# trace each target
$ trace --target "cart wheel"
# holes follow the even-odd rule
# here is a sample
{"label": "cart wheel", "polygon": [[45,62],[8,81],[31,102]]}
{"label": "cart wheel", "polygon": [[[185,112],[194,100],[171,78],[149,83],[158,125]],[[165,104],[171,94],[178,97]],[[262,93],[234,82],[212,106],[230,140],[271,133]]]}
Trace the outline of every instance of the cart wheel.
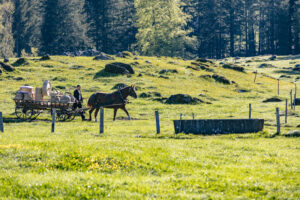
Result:
{"label": "cart wheel", "polygon": [[70,113],[72,114],[69,114],[67,120],[69,121],[73,121],[75,118],[76,117],[74,113]]}
{"label": "cart wheel", "polygon": [[34,113],[33,109],[27,108],[22,108],[16,107],[15,109],[15,113],[18,119],[24,120],[28,120],[32,119],[33,113]]}
{"label": "cart wheel", "polygon": [[32,119],[34,120],[35,119],[43,112],[39,110],[33,110],[33,114],[31,118]]}
{"label": "cart wheel", "polygon": [[65,112],[58,112],[56,118],[58,121],[63,122],[67,120],[68,116]]}

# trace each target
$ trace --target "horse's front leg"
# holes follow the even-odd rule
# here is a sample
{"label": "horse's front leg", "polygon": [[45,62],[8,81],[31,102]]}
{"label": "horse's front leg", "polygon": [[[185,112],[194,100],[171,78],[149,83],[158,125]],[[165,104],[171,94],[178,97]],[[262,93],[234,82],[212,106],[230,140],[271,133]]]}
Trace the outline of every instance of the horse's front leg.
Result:
{"label": "horse's front leg", "polygon": [[89,121],[91,121],[91,117],[92,113],[93,112],[95,108],[92,107],[89,112]]}
{"label": "horse's front leg", "polygon": [[131,118],[126,108],[124,107],[122,108],[121,108],[127,115],[128,116],[128,120],[131,120]]}
{"label": "horse's front leg", "polygon": [[95,112],[95,122],[97,122],[97,116],[100,109],[101,108],[97,108]]}
{"label": "horse's front leg", "polygon": [[116,119],[116,116],[118,108],[115,108],[114,111],[114,116],[113,121],[117,120]]}

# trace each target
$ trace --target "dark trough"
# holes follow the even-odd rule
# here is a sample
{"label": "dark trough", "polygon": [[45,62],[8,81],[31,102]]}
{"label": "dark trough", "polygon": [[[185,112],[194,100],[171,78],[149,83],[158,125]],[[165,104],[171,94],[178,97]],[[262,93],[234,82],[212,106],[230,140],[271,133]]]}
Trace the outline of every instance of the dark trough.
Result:
{"label": "dark trough", "polygon": [[183,132],[183,133],[202,134],[206,135],[205,134],[209,135],[214,134],[218,134],[241,133],[252,133],[262,131],[264,127],[264,120],[262,119],[207,119],[205,120],[174,120],[175,133],[177,134]]}

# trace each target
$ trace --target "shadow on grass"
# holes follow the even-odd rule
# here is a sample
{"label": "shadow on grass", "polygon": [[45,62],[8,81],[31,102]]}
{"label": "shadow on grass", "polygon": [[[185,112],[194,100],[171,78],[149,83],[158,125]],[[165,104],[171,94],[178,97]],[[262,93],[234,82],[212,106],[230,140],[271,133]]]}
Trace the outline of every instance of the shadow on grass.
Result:
{"label": "shadow on grass", "polygon": [[101,70],[94,75],[94,79],[96,79],[102,77],[114,77],[122,75],[120,74],[109,73],[107,72],[103,69],[104,70]]}
{"label": "shadow on grass", "polygon": [[3,120],[4,123],[22,123],[31,122],[40,121],[47,122],[51,122],[51,120],[47,119],[40,119],[24,120],[16,118],[4,117]]}

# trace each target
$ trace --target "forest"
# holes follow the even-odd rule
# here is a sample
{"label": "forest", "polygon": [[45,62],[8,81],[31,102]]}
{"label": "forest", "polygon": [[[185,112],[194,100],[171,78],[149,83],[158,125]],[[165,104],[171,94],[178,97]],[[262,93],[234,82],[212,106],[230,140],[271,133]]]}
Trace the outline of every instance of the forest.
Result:
{"label": "forest", "polygon": [[110,54],[114,54],[125,50],[148,56],[166,56],[188,58],[202,57],[219,59],[231,56],[232,57],[242,56],[244,57],[269,54],[284,55],[300,53],[300,14],[299,10],[300,0],[181,0],[87,0],[0,0],[0,58],[42,55],[62,55],[66,52],[93,49]]}

